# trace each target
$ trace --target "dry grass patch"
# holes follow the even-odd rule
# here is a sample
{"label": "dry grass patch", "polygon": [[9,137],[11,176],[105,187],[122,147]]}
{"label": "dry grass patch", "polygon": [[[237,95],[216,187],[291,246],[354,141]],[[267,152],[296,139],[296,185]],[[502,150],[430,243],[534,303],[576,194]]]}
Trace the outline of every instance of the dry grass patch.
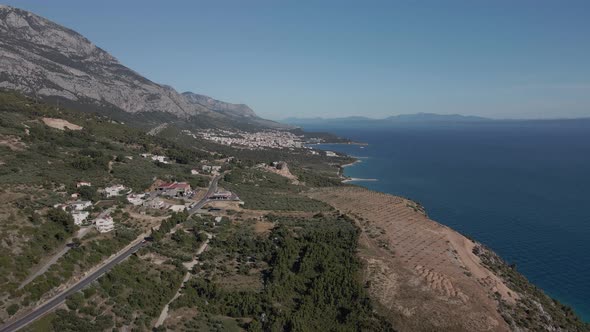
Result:
{"label": "dry grass patch", "polygon": [[73,124],[66,120],[54,118],[42,118],[42,122],[43,121],[45,125],[49,126],[49,127],[61,130],[65,130],[66,128],[70,130],[80,130],[84,128],[80,126]]}

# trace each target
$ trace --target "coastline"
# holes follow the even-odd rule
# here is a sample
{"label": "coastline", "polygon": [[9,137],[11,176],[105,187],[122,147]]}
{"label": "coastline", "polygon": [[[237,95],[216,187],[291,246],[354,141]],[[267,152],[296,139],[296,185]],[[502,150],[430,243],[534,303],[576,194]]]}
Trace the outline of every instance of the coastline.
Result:
{"label": "coastline", "polygon": [[374,182],[378,181],[378,179],[370,178],[360,178],[346,177],[343,181],[342,179],[342,183],[357,182]]}
{"label": "coastline", "polygon": [[[544,289],[529,281],[521,272],[516,270],[515,264],[511,264],[503,258],[492,249],[470,236],[466,235],[443,223],[433,221],[437,224],[448,229],[463,238],[468,239],[470,250],[461,250],[465,258],[465,252],[472,250],[481,266],[483,267],[494,275],[495,282],[500,282],[506,290],[513,290],[512,295],[516,297],[512,299],[517,301],[511,306],[506,306],[505,299],[499,302],[499,307],[502,311],[501,314],[510,317],[510,326],[514,327],[518,318],[517,311],[525,307],[543,321],[544,309],[551,313],[547,317],[558,317],[558,320],[565,320],[577,327],[583,326],[581,331],[588,327],[588,322],[576,311],[568,304],[548,293]],[[371,179],[355,178],[344,175],[344,169],[355,165],[362,162],[358,157],[343,153],[347,157],[354,158],[355,162],[339,165],[339,173],[343,184],[351,185],[365,189],[375,193],[382,193],[367,187],[359,182],[368,182],[379,181],[376,179]],[[536,312],[537,308],[530,307],[525,303],[520,301],[519,295],[527,301],[532,300],[543,304],[541,312]],[[422,209],[423,212],[426,216],[426,211]],[[505,296],[509,292],[504,292]]]}
{"label": "coastline", "polygon": [[[379,305],[379,310],[385,317],[398,317],[392,321],[400,330],[517,331],[588,331],[590,327],[568,306],[549,296],[493,251],[480,242],[428,217],[423,207],[414,201],[398,196],[379,192],[360,186],[343,186],[328,188],[317,188],[308,193],[309,197],[323,201],[340,211],[350,213],[361,230],[359,258],[364,262],[364,278],[371,296]],[[440,315],[450,318],[445,320],[435,319]],[[420,299],[422,305],[416,306],[416,298]]]}

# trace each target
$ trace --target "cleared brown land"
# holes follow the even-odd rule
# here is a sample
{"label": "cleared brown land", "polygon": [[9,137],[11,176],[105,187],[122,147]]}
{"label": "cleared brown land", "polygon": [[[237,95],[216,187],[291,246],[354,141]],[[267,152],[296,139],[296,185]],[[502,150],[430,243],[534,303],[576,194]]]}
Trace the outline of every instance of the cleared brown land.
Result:
{"label": "cleared brown land", "polygon": [[42,121],[48,126],[57,129],[61,130],[65,130],[66,127],[70,130],[80,130],[83,128],[82,127],[71,123],[67,121],[62,119],[50,118],[42,118]]}
{"label": "cleared brown land", "polygon": [[420,206],[409,200],[356,187],[318,189],[310,192],[309,196],[327,203],[355,218],[361,230],[359,255],[365,263],[365,277],[370,293],[385,316],[390,318],[396,329],[403,331],[509,331],[508,326],[498,312],[497,296],[510,303],[514,302],[517,295],[512,291],[494,274],[482,265],[479,258],[472,253],[473,242],[455,231],[429,219]]}

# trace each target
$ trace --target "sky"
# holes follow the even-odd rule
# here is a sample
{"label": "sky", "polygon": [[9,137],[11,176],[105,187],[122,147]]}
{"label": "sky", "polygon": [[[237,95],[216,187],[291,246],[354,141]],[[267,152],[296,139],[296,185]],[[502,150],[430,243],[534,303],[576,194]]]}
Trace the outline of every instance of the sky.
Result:
{"label": "sky", "polygon": [[195,1],[104,0],[98,1],[61,0],[19,0],[5,3],[28,10],[77,31],[116,57],[125,65],[156,82],[172,86],[180,92],[191,91],[230,102],[247,104],[261,116],[272,119],[292,117],[337,117],[359,115],[375,118],[419,112],[478,115],[493,118],[557,118],[590,117],[590,1],[503,0],[389,1],[278,1],[237,0]]}

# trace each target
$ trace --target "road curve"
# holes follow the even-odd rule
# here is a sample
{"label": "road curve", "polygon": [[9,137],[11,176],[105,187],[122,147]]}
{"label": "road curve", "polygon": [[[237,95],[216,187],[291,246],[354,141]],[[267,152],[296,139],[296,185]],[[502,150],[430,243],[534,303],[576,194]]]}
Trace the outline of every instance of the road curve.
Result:
{"label": "road curve", "polygon": [[[35,309],[14,321],[6,324],[0,327],[0,332],[11,332],[16,331],[28,325],[39,318],[53,310],[66,300],[67,297],[81,290],[118,264],[140,249],[140,248],[146,244],[142,241],[134,245],[128,249],[120,253],[95,271],[84,277],[75,284],[64,291],[58,294]],[[203,207],[208,201],[208,197],[217,190],[217,186],[220,176],[217,176],[212,179],[205,197],[189,210],[190,215],[194,214],[199,209]]]}

